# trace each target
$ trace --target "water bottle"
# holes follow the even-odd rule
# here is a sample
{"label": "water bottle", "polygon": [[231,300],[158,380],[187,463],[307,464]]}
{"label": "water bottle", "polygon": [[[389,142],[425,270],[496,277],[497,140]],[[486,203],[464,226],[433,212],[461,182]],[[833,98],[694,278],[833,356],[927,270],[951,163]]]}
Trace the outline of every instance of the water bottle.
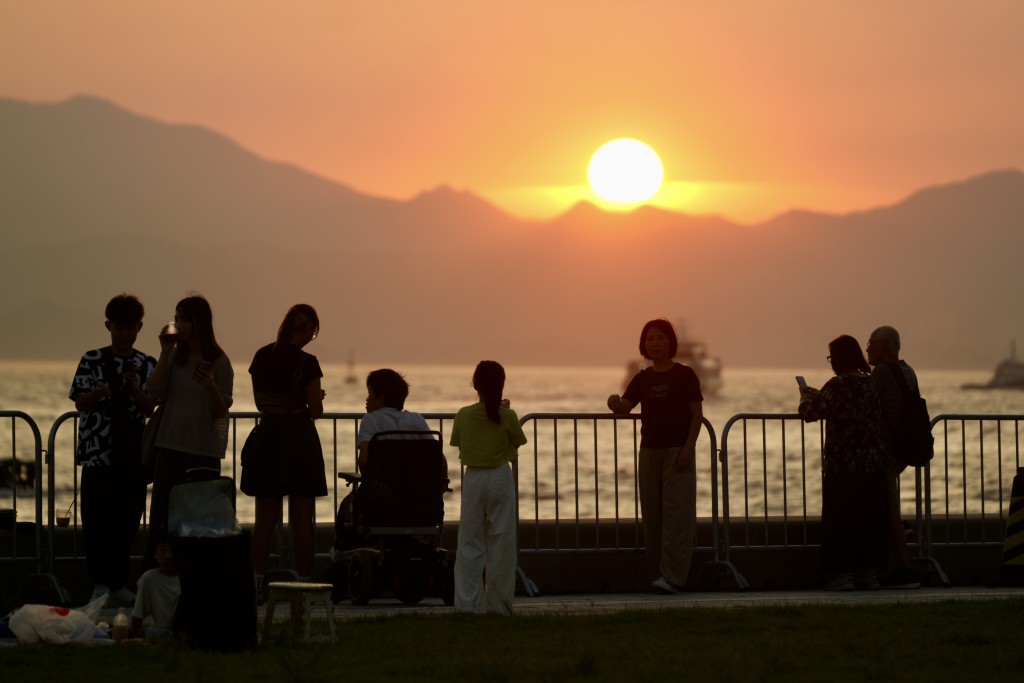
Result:
{"label": "water bottle", "polygon": [[113,640],[116,642],[120,642],[128,636],[130,625],[130,620],[124,608],[120,608],[113,622]]}

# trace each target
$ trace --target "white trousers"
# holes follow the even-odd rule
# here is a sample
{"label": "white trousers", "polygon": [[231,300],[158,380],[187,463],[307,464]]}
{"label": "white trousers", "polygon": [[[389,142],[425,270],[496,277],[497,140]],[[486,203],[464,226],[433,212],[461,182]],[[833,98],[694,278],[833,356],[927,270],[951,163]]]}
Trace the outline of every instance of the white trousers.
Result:
{"label": "white trousers", "polygon": [[462,484],[461,509],[455,570],[455,609],[463,612],[510,614],[512,611],[516,571],[516,525],[514,480],[511,468],[508,464],[495,468],[466,468]]}

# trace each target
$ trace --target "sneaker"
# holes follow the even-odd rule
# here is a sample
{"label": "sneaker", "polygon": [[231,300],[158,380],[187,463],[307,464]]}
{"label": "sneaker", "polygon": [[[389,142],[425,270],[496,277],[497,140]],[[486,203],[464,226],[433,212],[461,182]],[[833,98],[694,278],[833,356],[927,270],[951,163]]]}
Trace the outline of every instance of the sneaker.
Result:
{"label": "sneaker", "polygon": [[841,573],[823,586],[823,590],[830,591],[849,591],[854,590],[855,586],[854,577],[852,573]]}
{"label": "sneaker", "polygon": [[673,595],[682,592],[682,587],[673,584],[663,577],[660,576],[652,582],[651,587],[655,592],[663,594],[669,594]]}
{"label": "sneaker", "polygon": [[88,602],[93,602],[101,597],[106,596],[109,598],[110,592],[109,587],[103,584],[94,586],[92,594]]}
{"label": "sneaker", "polygon": [[910,568],[900,568],[895,570],[883,579],[881,580],[880,585],[882,589],[915,589],[920,588],[921,584],[917,577]]}
{"label": "sneaker", "polygon": [[126,587],[122,587],[114,591],[109,594],[109,601],[112,603],[119,603],[123,605],[129,604],[134,605],[136,595]]}
{"label": "sneaker", "polygon": [[854,583],[857,590],[878,590],[880,586],[876,573],[871,569],[858,571],[854,576]]}

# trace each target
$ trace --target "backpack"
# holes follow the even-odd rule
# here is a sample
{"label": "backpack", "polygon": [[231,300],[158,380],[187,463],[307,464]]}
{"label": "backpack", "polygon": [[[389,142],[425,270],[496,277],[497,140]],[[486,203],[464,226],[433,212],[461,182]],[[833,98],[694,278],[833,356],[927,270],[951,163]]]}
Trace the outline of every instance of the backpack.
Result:
{"label": "backpack", "polygon": [[921,397],[919,392],[912,392],[904,374],[898,363],[886,363],[900,387],[903,398],[899,419],[892,435],[896,458],[914,467],[924,467],[933,457],[934,438],[931,433],[931,423],[925,399]]}

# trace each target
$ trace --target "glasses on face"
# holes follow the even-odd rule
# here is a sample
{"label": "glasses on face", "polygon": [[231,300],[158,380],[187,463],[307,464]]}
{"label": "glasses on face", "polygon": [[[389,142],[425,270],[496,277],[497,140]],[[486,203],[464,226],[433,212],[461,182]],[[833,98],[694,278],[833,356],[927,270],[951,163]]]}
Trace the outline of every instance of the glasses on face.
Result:
{"label": "glasses on face", "polygon": [[867,348],[871,348],[873,346],[877,346],[886,342],[886,340],[882,339],[869,339],[867,344]]}
{"label": "glasses on face", "polygon": [[311,339],[316,339],[320,333],[315,322],[303,317],[300,317],[295,320],[294,326],[295,330],[311,330],[312,334]]}

